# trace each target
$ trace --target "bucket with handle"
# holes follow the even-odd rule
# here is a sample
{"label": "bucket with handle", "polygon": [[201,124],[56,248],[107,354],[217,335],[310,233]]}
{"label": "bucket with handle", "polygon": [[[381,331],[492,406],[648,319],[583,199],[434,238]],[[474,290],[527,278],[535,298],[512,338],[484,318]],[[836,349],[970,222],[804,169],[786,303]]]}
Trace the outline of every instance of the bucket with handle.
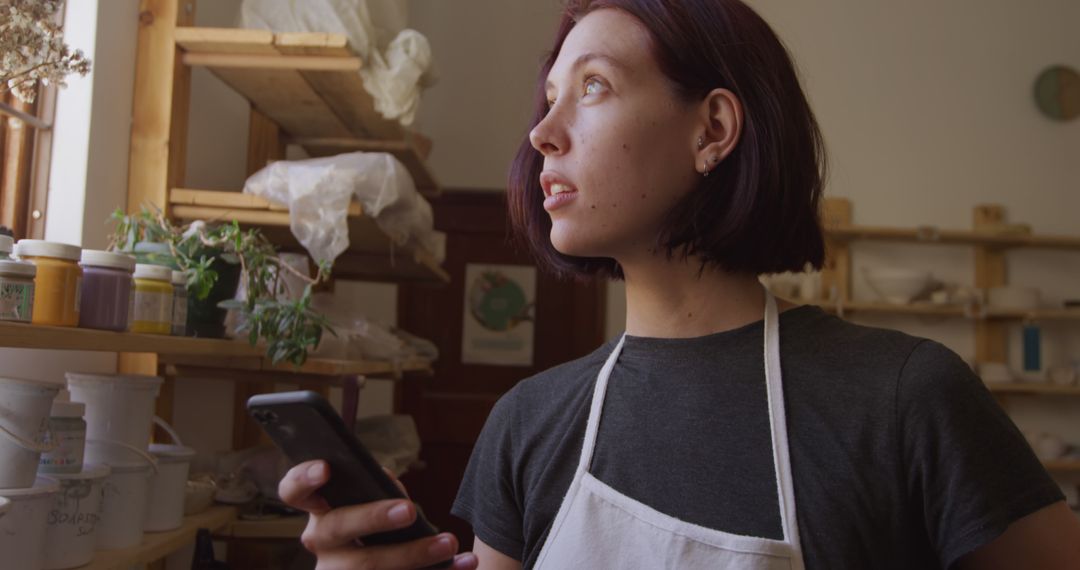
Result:
{"label": "bucket with handle", "polygon": [[97,527],[96,550],[108,550],[136,546],[141,542],[143,531],[143,523],[148,495],[152,465],[144,461],[138,463],[116,464],[110,465],[111,471],[104,481],[101,518]]}
{"label": "bucket with handle", "polygon": [[86,404],[85,420],[87,445],[84,460],[89,463],[102,463],[110,466],[140,464],[144,461],[139,452],[144,454],[150,441],[155,401],[163,381],[160,377],[135,375],[67,373],[66,377],[72,401],[82,402]]}
{"label": "bucket with handle", "polygon": [[50,477],[60,482],[60,490],[56,495],[47,519],[46,540],[47,545],[44,568],[48,570],[74,568],[88,563],[93,559],[96,543],[97,526],[100,522],[104,481],[111,471],[107,465],[86,465],[80,473],[51,474]]}
{"label": "bucket with handle", "polygon": [[156,416],[153,421],[163,428],[173,438],[174,444],[155,443],[150,445],[150,454],[157,460],[158,468],[157,472],[151,476],[149,497],[146,503],[144,530],[148,532],[156,532],[172,530],[178,528],[182,525],[187,480],[191,461],[195,455],[195,450],[183,445],[175,431],[162,420]]}
{"label": "bucket with handle", "polygon": [[0,488],[27,488],[34,486],[40,455],[55,446],[46,442],[49,416],[53,400],[62,386],[51,383],[0,377]]}
{"label": "bucket with handle", "polygon": [[0,495],[12,501],[8,511],[0,520],[0,567],[24,570],[42,570],[45,556],[47,520],[55,495],[59,489],[59,483],[49,478],[38,477],[30,487],[14,489],[0,489]]}

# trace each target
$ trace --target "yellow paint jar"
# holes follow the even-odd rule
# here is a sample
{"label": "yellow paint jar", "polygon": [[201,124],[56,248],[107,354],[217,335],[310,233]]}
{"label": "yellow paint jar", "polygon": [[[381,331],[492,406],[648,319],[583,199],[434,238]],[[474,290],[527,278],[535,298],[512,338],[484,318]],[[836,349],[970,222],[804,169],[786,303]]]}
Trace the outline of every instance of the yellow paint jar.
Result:
{"label": "yellow paint jar", "polygon": [[15,245],[15,255],[21,259],[32,263],[36,266],[35,289],[32,319],[32,324],[73,327],[78,326],[82,271],[78,264],[82,250],[77,246],[39,240],[23,239]]}
{"label": "yellow paint jar", "polygon": [[168,335],[171,331],[172,317],[173,287],[171,283],[173,271],[168,267],[145,264],[136,264],[134,275],[135,288],[133,309],[134,313],[131,332]]}

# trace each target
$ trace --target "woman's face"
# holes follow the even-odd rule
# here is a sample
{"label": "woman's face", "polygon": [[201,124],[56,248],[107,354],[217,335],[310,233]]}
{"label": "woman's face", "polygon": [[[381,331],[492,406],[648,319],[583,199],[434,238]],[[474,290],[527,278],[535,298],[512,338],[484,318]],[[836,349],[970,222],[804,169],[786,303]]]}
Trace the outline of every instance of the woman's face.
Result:
{"label": "woman's face", "polygon": [[551,238],[554,248],[565,255],[615,258],[624,264],[634,257],[650,254],[668,211],[697,184],[700,176],[695,160],[698,136],[704,131],[699,106],[680,99],[652,56],[650,32],[634,17],[620,10],[602,9],[587,14],[570,32],[547,78],[547,96],[551,110],[529,135],[533,146],[545,156],[541,178],[545,199],[544,206],[552,220]]}

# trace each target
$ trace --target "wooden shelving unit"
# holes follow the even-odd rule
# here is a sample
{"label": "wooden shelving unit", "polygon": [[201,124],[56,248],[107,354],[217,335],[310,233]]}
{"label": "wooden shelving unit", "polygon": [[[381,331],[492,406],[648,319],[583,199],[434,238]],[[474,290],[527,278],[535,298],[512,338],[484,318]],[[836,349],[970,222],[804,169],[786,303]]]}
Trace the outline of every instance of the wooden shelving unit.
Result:
{"label": "wooden shelving unit", "polygon": [[388,152],[394,155],[409,169],[420,192],[433,197],[441,191],[425,163],[429,142],[403,129],[397,122],[386,120],[377,112],[358,72],[363,67],[363,61],[347,48],[345,35],[325,33],[275,33],[264,30],[222,28],[177,27],[175,31],[176,46],[182,51],[181,62],[188,67],[205,67],[248,100],[252,106],[280,127],[292,143],[302,146],[314,157],[356,150]]}
{"label": "wooden shelving unit", "polygon": [[[273,33],[269,31],[194,27],[196,0],[158,0],[140,5],[126,209],[131,213],[147,205],[159,208],[170,220],[233,220],[259,229],[276,245],[285,250],[303,251],[290,232],[287,207],[235,192],[194,190],[184,183],[192,69],[203,66],[249,102],[250,116],[246,171],[250,175],[272,161],[285,159],[288,144],[299,146],[313,157],[356,151],[389,152],[404,164],[422,195],[438,196],[440,187],[426,164],[432,141],[380,116],[359,75],[365,63],[348,49],[345,35],[325,33]],[[361,362],[312,358],[301,368],[268,363],[259,351],[241,343],[168,338],[147,338],[143,335],[104,336],[83,331],[63,333],[60,347],[50,340],[29,341],[0,329],[0,341],[31,348],[59,348],[121,351],[119,368],[126,373],[158,374],[166,377],[157,401],[157,415],[171,420],[177,377],[194,372],[233,382],[233,449],[259,444],[263,432],[248,418],[243,406],[250,394],[272,390],[275,383],[296,384],[327,394],[330,386],[341,385],[344,418],[355,417],[359,388],[368,376],[399,378],[403,373],[430,371],[429,362]],[[450,279],[431,253],[395,244],[356,203],[347,210],[350,248],[335,261],[332,277],[373,281],[419,281],[443,283]]]}
{"label": "wooden shelving unit", "polygon": [[[370,217],[365,215],[360,204],[353,201],[348,210],[350,248],[335,261],[333,273],[336,278],[381,281],[424,281],[449,282],[449,276],[440,266],[431,253],[414,248],[410,249],[395,245],[390,237]],[[289,229],[290,220],[288,207],[259,197],[235,192],[228,192],[175,188],[169,192],[170,211],[174,217],[183,220],[235,220],[246,226],[257,227],[274,243],[285,250],[304,251]]]}
{"label": "wooden shelving unit", "polygon": [[1080,386],[1064,386],[1045,383],[1022,383],[1018,382],[1008,383],[998,383],[988,382],[986,384],[988,389],[995,394],[1040,395],[1050,396],[1054,395],[1080,397]]}
{"label": "wooden shelving unit", "polygon": [[176,530],[157,533],[145,533],[141,545],[125,549],[98,551],[90,565],[80,567],[81,570],[127,570],[132,567],[156,561],[194,540],[198,529],[205,528],[215,531],[224,528],[236,519],[237,513],[235,507],[223,506],[214,506],[206,511],[185,518],[182,526]]}

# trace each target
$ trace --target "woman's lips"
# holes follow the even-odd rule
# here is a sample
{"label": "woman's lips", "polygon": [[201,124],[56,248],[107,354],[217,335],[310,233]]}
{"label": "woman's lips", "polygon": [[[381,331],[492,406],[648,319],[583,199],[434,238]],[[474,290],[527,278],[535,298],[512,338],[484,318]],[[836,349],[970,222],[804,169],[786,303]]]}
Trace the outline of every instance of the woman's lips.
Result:
{"label": "woman's lips", "polygon": [[540,176],[540,182],[545,195],[544,208],[549,212],[565,206],[576,198],[578,191],[572,184],[558,173],[554,171],[544,171]]}
{"label": "woman's lips", "polygon": [[570,191],[565,191],[554,193],[545,197],[544,203],[544,207],[549,213],[563,207],[571,202],[576,198],[578,193],[577,190],[568,190]]}

